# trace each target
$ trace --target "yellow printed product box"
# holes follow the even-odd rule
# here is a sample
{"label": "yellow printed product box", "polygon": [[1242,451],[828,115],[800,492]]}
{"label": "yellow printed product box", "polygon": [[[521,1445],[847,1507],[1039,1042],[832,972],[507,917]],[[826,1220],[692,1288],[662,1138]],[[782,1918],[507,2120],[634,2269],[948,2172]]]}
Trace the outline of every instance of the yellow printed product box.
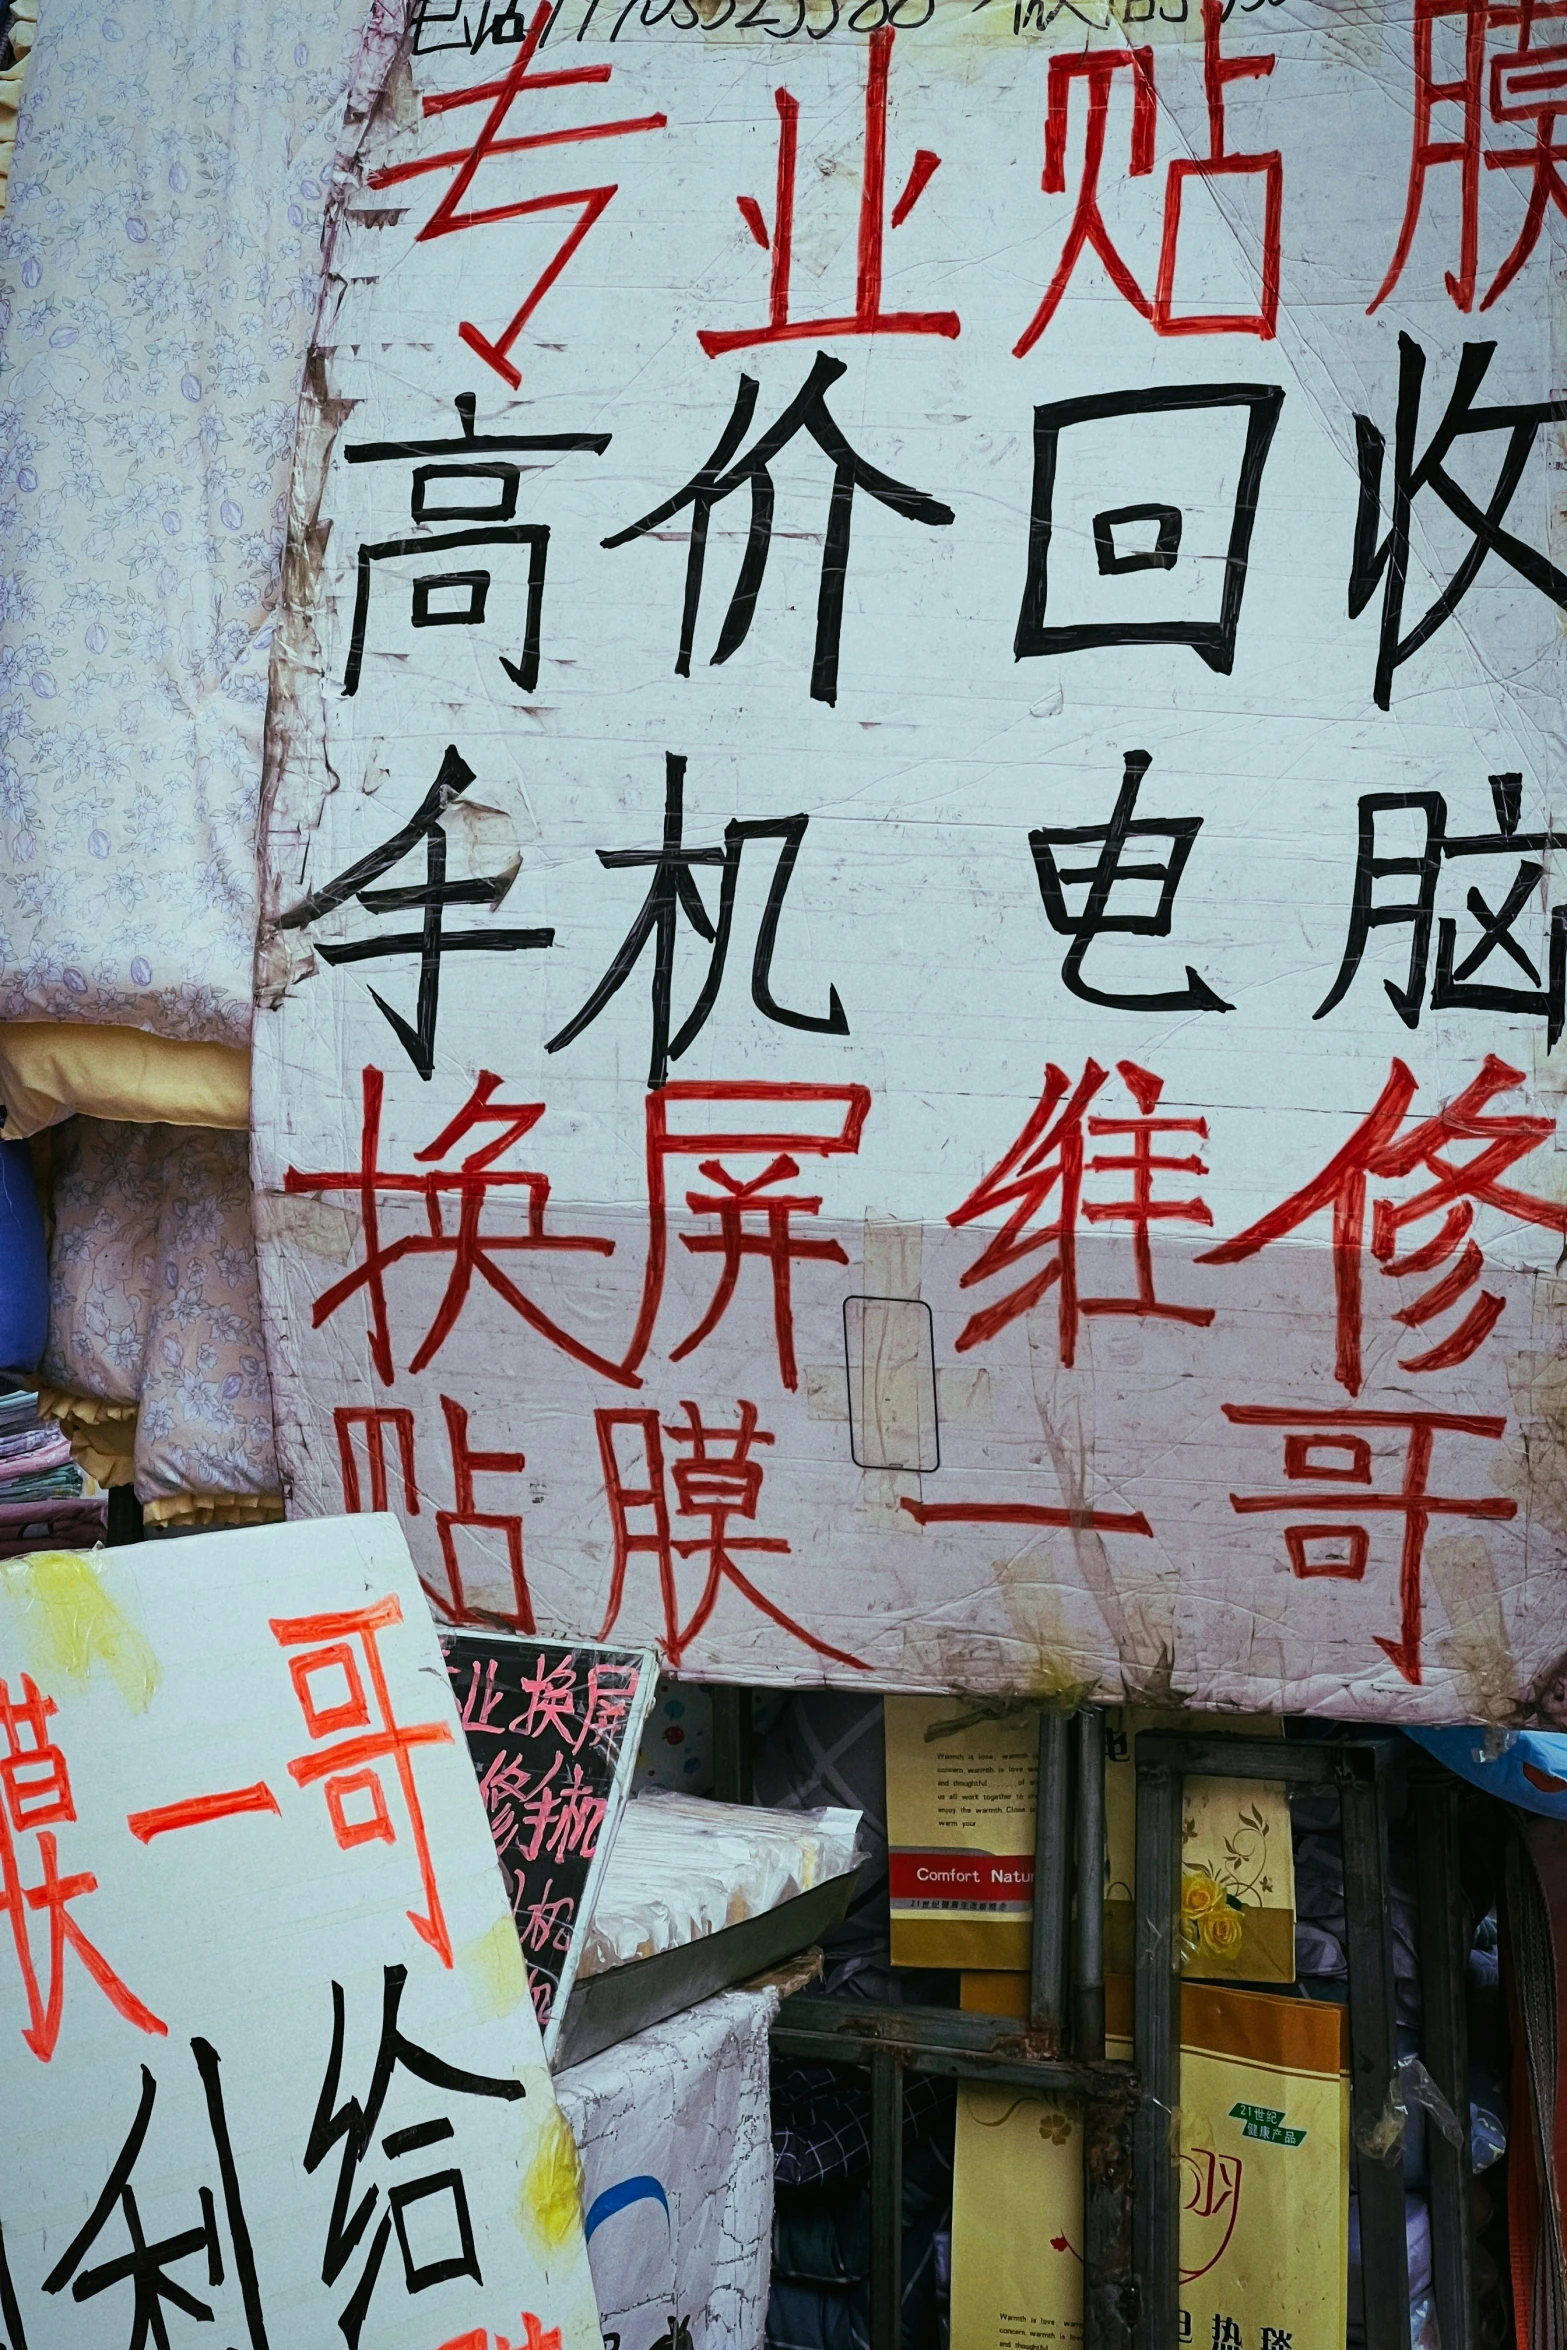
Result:
{"label": "yellow printed product box", "polygon": [[[1027,1971],[1030,1956],[1039,1710],[1026,1705],[986,1713],[961,1697],[889,1697],[885,1700],[891,1953],[895,1965]],[[1275,1783],[1189,1779],[1183,1800],[1182,1931],[1184,1970],[1191,1978],[1264,1983],[1294,1981],[1294,1868],[1285,1788]],[[1129,1972],[1134,1959],[1135,1738],[1142,1730],[1218,1728],[1253,1737],[1282,1735],[1277,1717],[1200,1716],[1112,1709],[1106,1715],[1106,1847],[1105,1959],[1108,1972]]]}
{"label": "yellow printed product box", "polygon": [[[1283,1784],[1191,1778],[1185,1781],[1182,1814],[1182,1967],[1188,1978],[1287,1984],[1295,1980],[1295,1907],[1293,1845],[1286,1792]],[[1218,1730],[1255,1738],[1279,1738],[1283,1728],[1276,1716],[1196,1716],[1115,1708],[1106,1714],[1106,1844],[1105,1966],[1110,1973],[1130,1973],[1134,1962],[1135,1742],[1143,1729]]]}
{"label": "yellow printed product box", "polygon": [[1002,1715],[978,1714],[970,1699],[889,1696],[884,1700],[892,1963],[911,1966],[1026,1970],[1029,1964],[1039,1729],[1037,1708],[1022,1705]]}
{"label": "yellow printed product box", "polygon": [[[1341,2008],[1190,1983],[1183,1986],[1180,2139],[1181,2341],[1211,2350],[1342,2350],[1347,2313],[1348,2087]],[[1082,2136],[1077,2115],[1049,2095],[959,2084],[955,2162],[952,2255],[951,2350],[1048,2350],[1082,2341]],[[1130,2057],[1130,1981],[1114,1977],[1107,1985],[1111,2056]]]}

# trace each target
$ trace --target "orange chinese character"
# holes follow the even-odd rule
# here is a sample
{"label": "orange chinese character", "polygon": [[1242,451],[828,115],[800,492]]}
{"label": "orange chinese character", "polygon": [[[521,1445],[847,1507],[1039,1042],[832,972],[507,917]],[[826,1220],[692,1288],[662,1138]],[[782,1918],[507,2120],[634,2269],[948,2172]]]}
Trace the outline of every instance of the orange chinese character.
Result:
{"label": "orange chinese character", "polygon": [[[6,1747],[0,1755],[0,1912],[7,1913],[30,2016],[21,2036],[40,2062],[53,2059],[63,2014],[65,1949],[70,1946],[118,2013],[148,2034],[165,2035],[168,2028],[130,1990],[71,1917],[68,1904],[98,1890],[98,1879],[88,1872],[61,1876],[54,1825],[76,1821],[66,1756],[49,1736],[47,1724],[58,1706],[24,1673],[19,1703],[14,1703],[5,1680],[0,1680],[0,1728]],[[47,1992],[42,1989],[31,1942],[30,1913],[44,1913],[48,1931]],[[24,1887],[18,1837],[36,1833],[41,1883]]]}
{"label": "orange chinese character", "polygon": [[406,1725],[397,1723],[377,1641],[380,1631],[403,1620],[400,1600],[390,1595],[363,1609],[296,1619],[270,1619],[270,1629],[281,1646],[304,1651],[290,1659],[289,1670],[311,1739],[338,1742],[289,1762],[289,1774],[302,1789],[320,1781],[337,1843],[344,1850],[372,1840],[396,1843],[396,1833],[379,1765],[390,1760],[399,1783],[418,1860],[426,1903],[426,1912],[408,1911],[409,1921],[449,1969],[454,1960],[438,1891],[412,1760],[415,1748],[451,1742],[451,1730],[443,1721]]}

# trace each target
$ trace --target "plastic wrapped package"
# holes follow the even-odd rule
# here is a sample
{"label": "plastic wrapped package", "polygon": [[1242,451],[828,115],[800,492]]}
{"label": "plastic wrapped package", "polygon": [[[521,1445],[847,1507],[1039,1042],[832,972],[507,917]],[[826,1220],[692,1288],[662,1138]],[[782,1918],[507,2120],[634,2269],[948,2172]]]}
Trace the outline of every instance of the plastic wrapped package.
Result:
{"label": "plastic wrapped package", "polygon": [[807,1813],[727,1805],[673,1792],[648,1791],[628,1804],[604,1872],[580,1969],[587,1976],[694,1941],[760,1914],[855,1866],[859,1812],[833,1807]]}

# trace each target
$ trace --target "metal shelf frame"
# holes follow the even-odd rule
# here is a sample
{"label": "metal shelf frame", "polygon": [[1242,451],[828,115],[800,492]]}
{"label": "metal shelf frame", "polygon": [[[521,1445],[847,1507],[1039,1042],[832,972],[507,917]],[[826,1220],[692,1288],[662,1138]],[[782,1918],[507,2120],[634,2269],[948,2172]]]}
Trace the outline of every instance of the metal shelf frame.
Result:
{"label": "metal shelf frame", "polygon": [[[1029,2022],[938,2008],[881,2006],[798,1994],[783,2002],[771,2038],[779,2054],[866,2066],[871,2074],[871,2350],[901,2350],[902,2079],[908,2070],[1041,2091],[1077,2106],[1083,2116],[1085,2171],[1085,2350],[1168,2350],[1179,2338],[1179,2160],[1170,2140],[1180,2092],[1180,1900],[1183,1785],[1189,1777],[1244,1779],[1331,1789],[1339,1800],[1344,1852],[1352,2142],[1395,2137],[1387,2158],[1356,2152],[1350,2159],[1359,2198],[1366,2339],[1377,2350],[1411,2350],[1387,1825],[1395,1741],[1371,1729],[1322,1740],[1268,1740],[1224,1733],[1140,1732],[1136,1750],[1136,1916],[1133,2063],[1106,2062],[1102,1902],[1074,1900],[1074,1886],[1102,1883],[1104,1842],[1104,1714],[1090,1705],[1073,1714],[1041,1709]],[[1463,2126],[1460,2146],[1427,2131],[1434,2298],[1443,2350],[1477,2350],[1464,1988],[1467,1945],[1459,1862],[1460,1782],[1410,1753],[1424,2006],[1424,2064]],[[722,1801],[751,1802],[751,1691],[713,1688],[715,1792]]]}

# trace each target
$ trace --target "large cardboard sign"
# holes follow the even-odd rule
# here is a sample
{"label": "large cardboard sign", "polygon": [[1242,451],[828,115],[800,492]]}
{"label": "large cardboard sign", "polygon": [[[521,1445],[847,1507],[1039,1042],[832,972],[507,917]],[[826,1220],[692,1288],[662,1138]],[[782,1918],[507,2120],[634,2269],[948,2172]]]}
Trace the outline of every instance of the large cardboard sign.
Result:
{"label": "large cardboard sign", "polygon": [[1558,1264],[1567,1225],[1557,1134],[1567,1002],[1567,910],[1555,901],[1564,571],[1549,489],[1564,415],[1550,326],[1559,17],[1499,0],[1235,6],[1220,0],[554,0],[425,0],[343,191],[296,465],[292,548],[272,688],[268,895],[256,1040],[256,1174],[281,1453],[294,1512],[395,1508],[439,1612],[660,1647],[695,1676],[1010,1688],[1427,1720],[1514,1712],[1567,1648]]}
{"label": "large cardboard sign", "polygon": [[4,2350],[197,2342],[275,2350],[596,2350],[600,2341],[577,2198],[577,2160],[545,2067],[517,1938],[436,1637],[395,1520],[360,1520],[234,1532],[132,1551],[39,1554],[0,1565],[0,2316]]}

